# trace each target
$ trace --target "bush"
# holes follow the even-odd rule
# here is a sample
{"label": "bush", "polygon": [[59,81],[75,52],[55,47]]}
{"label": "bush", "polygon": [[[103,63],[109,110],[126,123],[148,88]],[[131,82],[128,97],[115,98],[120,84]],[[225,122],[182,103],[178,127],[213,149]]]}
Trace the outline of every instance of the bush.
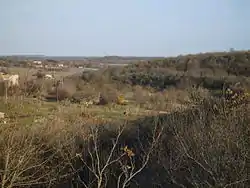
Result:
{"label": "bush", "polygon": [[210,94],[209,90],[199,87],[197,88],[190,88],[188,91],[191,104],[197,104],[195,105],[199,104],[198,105],[205,100],[209,98],[211,94]]}
{"label": "bush", "polygon": [[28,80],[30,81],[26,81],[23,86],[22,90],[24,94],[28,96],[35,95],[36,95],[42,92],[43,90],[43,82],[38,80]]}
{"label": "bush", "polygon": [[238,105],[247,104],[249,102],[250,96],[249,98],[249,93],[247,92],[242,88],[237,88],[229,87],[225,90],[225,94],[224,96],[228,105],[232,107],[234,107]]}
{"label": "bush", "polygon": [[104,85],[102,89],[101,90],[100,94],[99,103],[101,105],[105,105],[109,103],[115,103],[117,102],[117,98],[118,94],[117,90],[113,88],[114,87],[108,85]]}
{"label": "bush", "polygon": [[61,101],[61,100],[70,99],[71,99],[74,93],[75,92],[73,92],[66,88],[59,88],[57,89],[55,88],[49,92],[48,93],[49,96],[46,97],[48,98]]}
{"label": "bush", "polygon": [[5,74],[10,74],[11,73],[9,69],[7,68],[1,68],[0,71],[1,72]]}
{"label": "bush", "polygon": [[[9,124],[0,126],[0,169],[5,175],[1,177],[5,187],[47,187],[52,185],[62,187],[69,181],[81,188],[85,184],[89,187],[116,187],[119,176],[123,173],[132,174],[138,170],[137,175],[127,182],[130,187],[158,187],[249,187],[250,183],[248,179],[248,161],[250,152],[249,127],[250,119],[249,114],[250,110],[248,106],[231,109],[226,113],[223,112],[228,108],[220,100],[208,99],[202,101],[198,107],[181,112],[177,112],[156,117],[146,117],[133,121],[127,122],[126,127],[111,123],[107,124],[103,122],[91,121],[82,116],[80,111],[61,109],[56,114],[57,118],[48,120],[44,123],[39,123],[30,127],[17,126]],[[94,175],[97,169],[101,168],[101,173]],[[126,176],[121,179],[121,183],[126,180]],[[8,176],[12,181],[6,181]]]}
{"label": "bush", "polygon": [[44,73],[41,71],[37,71],[37,73],[32,76],[35,76],[39,79],[41,79],[45,77],[45,73]]}

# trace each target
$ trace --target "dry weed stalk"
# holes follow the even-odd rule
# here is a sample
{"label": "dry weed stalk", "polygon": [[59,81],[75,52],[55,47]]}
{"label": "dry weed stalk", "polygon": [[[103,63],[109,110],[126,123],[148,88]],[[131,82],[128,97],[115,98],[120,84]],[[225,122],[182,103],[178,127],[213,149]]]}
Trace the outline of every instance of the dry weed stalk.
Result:
{"label": "dry weed stalk", "polygon": [[43,131],[44,127],[33,129],[26,128],[22,128],[15,126],[10,128],[6,127],[1,127],[0,133],[3,137],[0,141],[1,151],[0,162],[0,180],[1,188],[24,187],[47,186],[58,183],[59,179],[68,178],[73,174],[64,171],[68,164],[64,162],[66,161],[60,159],[60,148],[69,145],[70,139],[65,142],[60,142],[60,139],[54,141],[52,135],[56,136],[52,131],[50,135],[47,128]]}
{"label": "dry weed stalk", "polygon": [[[155,128],[152,136],[152,140],[149,145],[147,151],[140,148],[145,152],[139,154],[135,154],[131,149],[126,146],[122,149],[122,154],[119,150],[121,143],[121,138],[125,131],[126,125],[122,125],[118,130],[115,137],[112,141],[112,146],[108,152],[106,157],[103,153],[104,148],[100,144],[99,140],[100,134],[100,129],[97,127],[90,127],[90,135],[88,138],[87,155],[90,159],[88,163],[86,159],[83,154],[78,153],[77,156],[81,162],[93,176],[93,180],[88,183],[84,182],[78,174],[78,179],[84,187],[88,188],[96,184],[95,187],[101,188],[102,187],[107,187],[108,181],[111,175],[111,172],[114,168],[120,172],[118,175],[116,185],[117,188],[124,188],[128,186],[135,176],[142,172],[147,165],[149,161],[151,155],[155,147],[158,143],[160,137],[163,130],[162,128]],[[137,155],[142,156],[142,161],[135,161],[141,158],[136,156]],[[138,162],[140,164],[138,167]],[[73,170],[77,171],[76,169]]]}

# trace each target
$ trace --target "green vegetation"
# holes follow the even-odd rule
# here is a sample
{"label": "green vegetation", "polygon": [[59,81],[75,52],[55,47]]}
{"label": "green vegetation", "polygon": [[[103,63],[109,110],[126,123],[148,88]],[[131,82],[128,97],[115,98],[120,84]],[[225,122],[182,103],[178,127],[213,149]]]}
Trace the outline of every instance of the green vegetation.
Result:
{"label": "green vegetation", "polygon": [[127,84],[149,86],[159,90],[171,87],[188,87],[193,86],[216,90],[222,89],[224,83],[228,84],[233,84],[239,82],[249,87],[250,83],[249,77],[250,75],[250,51],[244,52],[217,53],[213,54],[204,54],[181,56],[173,58],[169,58],[137,63],[122,69],[116,68],[103,72],[97,77],[98,72],[92,73],[87,73],[82,76],[83,79],[87,81],[95,79],[98,80],[102,80],[104,76],[108,79]]}

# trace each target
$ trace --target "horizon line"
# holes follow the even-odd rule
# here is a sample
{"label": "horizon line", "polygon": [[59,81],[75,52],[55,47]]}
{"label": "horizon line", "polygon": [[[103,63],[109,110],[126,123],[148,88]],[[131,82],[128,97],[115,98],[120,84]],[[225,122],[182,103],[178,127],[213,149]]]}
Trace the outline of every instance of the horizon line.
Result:
{"label": "horizon line", "polygon": [[50,55],[32,54],[8,54],[10,55],[4,54],[0,54],[0,57],[36,57],[77,57],[87,57],[85,58],[96,57],[100,58],[107,57],[130,57],[141,58],[139,57],[146,58],[163,58],[174,57],[190,55],[208,54],[213,53],[221,53],[238,52],[249,52],[250,50],[250,49],[244,49],[240,50],[236,50],[230,51],[231,50],[223,51],[210,51],[204,52],[188,53],[184,53],[176,55],[160,56],[147,56],[127,55],[89,55],[91,56],[83,55]]}

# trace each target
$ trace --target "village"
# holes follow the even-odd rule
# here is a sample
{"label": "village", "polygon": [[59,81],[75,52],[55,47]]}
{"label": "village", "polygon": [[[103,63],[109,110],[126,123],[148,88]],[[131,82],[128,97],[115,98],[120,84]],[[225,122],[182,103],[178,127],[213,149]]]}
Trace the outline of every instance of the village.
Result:
{"label": "village", "polygon": [[[128,65],[129,64],[123,63],[113,63],[105,62],[98,60],[99,61],[83,60],[70,61],[60,60],[51,60],[53,59],[38,60],[34,59],[34,60],[27,59],[21,60],[6,59],[2,58],[1,60],[0,58],[0,72],[3,81],[4,80],[5,80],[12,75],[16,75],[15,78],[17,80],[12,82],[17,83],[21,73],[29,71],[33,73],[32,75],[34,76],[41,73],[44,74],[44,78],[49,79],[54,79],[60,75],[67,76],[76,74],[80,74],[83,72],[93,71],[97,71],[100,69],[112,67],[120,67]],[[13,79],[14,77],[11,77]]]}
{"label": "village", "polygon": [[[230,53],[225,53],[220,56],[193,55],[192,59],[188,56],[146,62],[136,61],[127,66],[122,63],[105,63],[99,60],[92,64],[87,61],[59,60],[1,60],[0,89],[1,93],[0,112],[0,137],[2,152],[1,161],[5,161],[5,167],[0,168],[11,178],[16,185],[23,185],[19,178],[28,178],[28,183],[41,177],[39,173],[32,176],[34,171],[41,170],[41,174],[53,174],[44,179],[49,182],[53,180],[59,187],[63,187],[64,181],[57,180],[58,174],[51,169],[57,168],[57,160],[62,161],[60,178],[65,176],[63,169],[69,170],[73,167],[80,171],[88,159],[83,157],[85,153],[89,157],[96,157],[89,165],[88,173],[96,169],[95,164],[97,160],[107,160],[115,147],[115,157],[121,165],[128,165],[122,158],[127,156],[132,166],[140,166],[144,159],[151,154],[150,164],[147,164],[152,173],[166,165],[173,159],[167,152],[175,153],[173,157],[178,160],[175,165],[182,165],[176,172],[183,171],[183,166],[203,172],[203,167],[198,167],[189,159],[193,156],[212,167],[213,173],[218,170],[217,165],[228,165],[220,160],[227,161],[232,158],[231,164],[235,165],[234,154],[228,147],[228,143],[233,147],[238,140],[242,140],[243,145],[240,151],[243,156],[249,144],[248,140],[249,120],[249,75],[249,63],[240,64],[241,75],[245,74],[244,79],[235,72],[235,66],[228,70],[227,61],[250,53],[246,52],[238,52],[238,54]],[[246,175],[249,169],[239,164],[237,169]],[[217,160],[207,161],[202,154],[207,151],[206,155]],[[213,62],[214,56],[222,64],[218,67]],[[117,170],[117,165],[112,164],[108,168],[112,171]],[[182,177],[192,177],[187,169]],[[230,152],[226,156],[220,155],[217,151]],[[162,160],[155,170],[155,161],[158,159]],[[246,165],[246,158],[240,158],[241,164]],[[214,182],[209,180],[212,185],[219,185],[222,181]],[[67,179],[73,179],[75,174],[71,172]],[[84,177],[89,185],[97,178],[92,178],[91,182]],[[50,160],[45,155],[48,150],[53,152],[49,154]],[[231,177],[238,176],[242,178],[240,174],[232,173]],[[79,159],[84,162],[73,166]],[[196,77],[188,71],[196,71]],[[27,157],[27,163],[19,161]],[[10,187],[6,177],[4,184]],[[22,172],[31,168],[27,175]],[[199,73],[202,71],[207,72],[206,76]],[[199,66],[193,67],[198,64],[196,59],[200,59]],[[5,159],[9,158],[14,162],[10,163]],[[186,153],[187,148],[191,148],[190,153]],[[201,173],[200,178],[208,178]],[[188,159],[182,160],[183,154]],[[165,181],[166,173],[161,181]],[[226,79],[222,78],[221,74],[225,75]],[[15,173],[20,175],[15,179]],[[218,162],[213,168],[214,161]],[[217,71],[207,70],[213,68]],[[106,142],[110,143],[106,148]],[[46,145],[50,148],[42,148]],[[228,184],[227,180],[223,185]],[[222,57],[226,57],[223,62]],[[157,153],[159,148],[161,153]]]}

